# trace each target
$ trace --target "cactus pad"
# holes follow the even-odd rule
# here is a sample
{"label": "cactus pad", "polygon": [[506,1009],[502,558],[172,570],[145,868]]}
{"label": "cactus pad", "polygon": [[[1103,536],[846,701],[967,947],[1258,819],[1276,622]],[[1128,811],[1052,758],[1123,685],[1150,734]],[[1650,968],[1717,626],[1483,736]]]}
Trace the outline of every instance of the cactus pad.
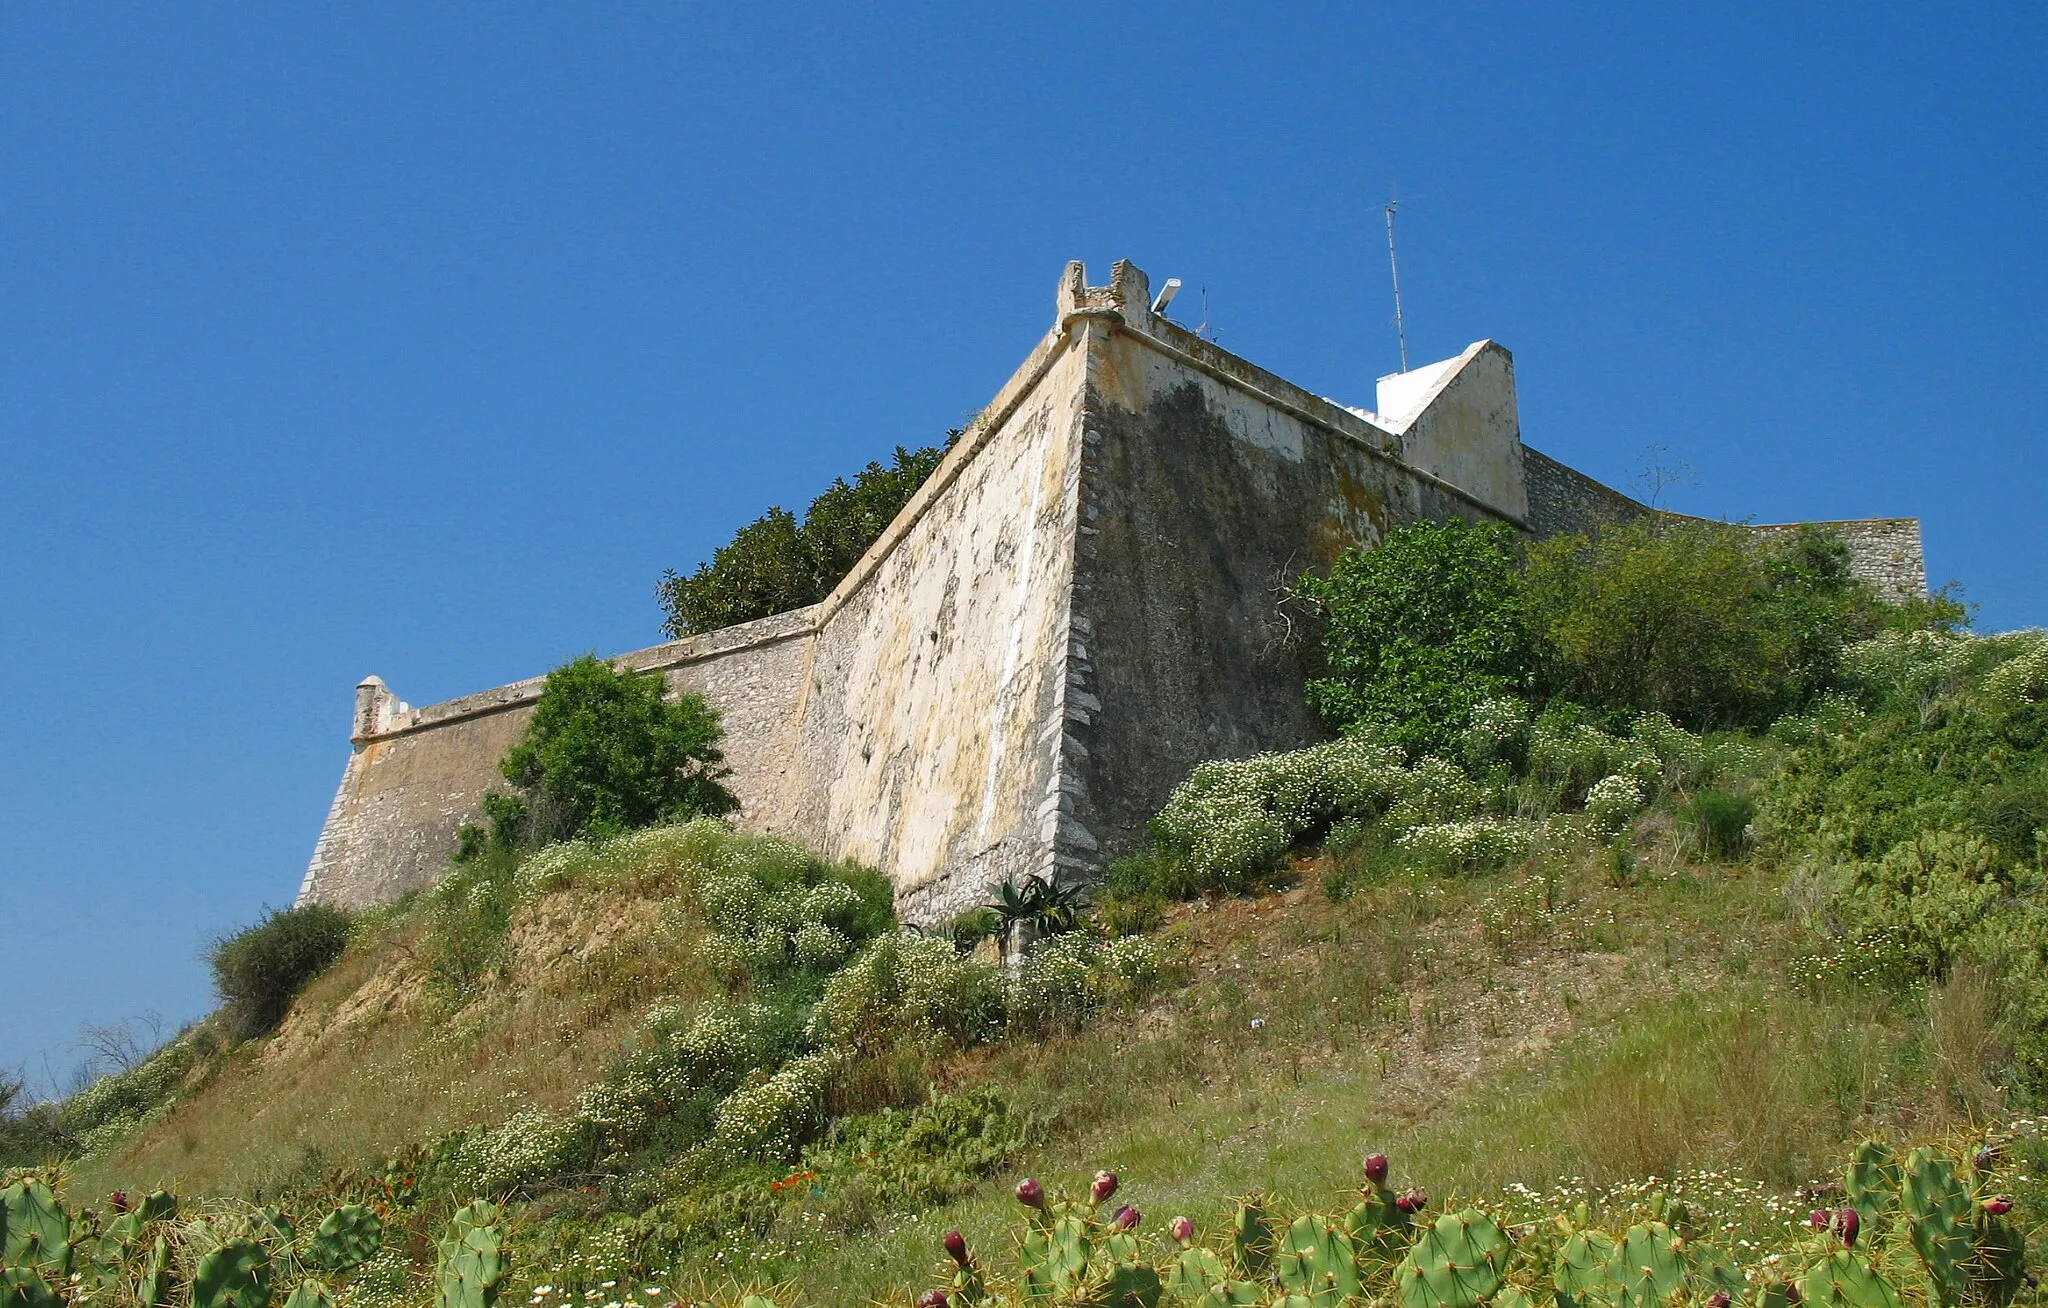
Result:
{"label": "cactus pad", "polygon": [[381,1246],[383,1225],[376,1213],[363,1205],[347,1205],[327,1214],[308,1243],[304,1259],[309,1265],[325,1271],[344,1272],[372,1258]]}
{"label": "cactus pad", "polygon": [[263,1245],[253,1240],[238,1240],[227,1243],[201,1259],[193,1275],[191,1294],[192,1308],[266,1308],[269,1301],[272,1271],[270,1254]]}
{"label": "cactus pad", "polygon": [[1969,1194],[1955,1174],[1952,1161],[1924,1148],[1912,1152],[1903,1167],[1899,1208],[1912,1245],[1932,1283],[1937,1301],[1945,1307],[1962,1303],[1971,1281],[1968,1264],[1972,1253],[1969,1224],[1973,1207]]}
{"label": "cactus pad", "polygon": [[437,1308],[491,1308],[510,1268],[495,1224],[502,1211],[495,1205],[480,1201],[457,1211],[438,1247],[437,1282]]}
{"label": "cactus pad", "polygon": [[1581,1228],[1568,1238],[1558,1253],[1552,1277],[1559,1308],[1574,1308],[1590,1299],[1605,1300],[1611,1292],[1606,1277],[1606,1267],[1615,1250],[1615,1242],[1606,1232],[1591,1228]]}
{"label": "cactus pad", "polygon": [[1283,1289],[1307,1297],[1320,1308],[1332,1308],[1342,1300],[1357,1295],[1359,1288],[1355,1249],[1349,1234],[1342,1228],[1316,1217],[1304,1216],[1292,1223],[1283,1237],[1275,1262],[1276,1274]]}
{"label": "cactus pad", "polygon": [[301,1281],[284,1301],[283,1308],[335,1308],[334,1298],[328,1288],[318,1280],[309,1278]]}
{"label": "cactus pad", "polygon": [[63,1302],[36,1271],[26,1267],[8,1266],[0,1269],[0,1308],[62,1308]]}
{"label": "cactus pad", "polygon": [[1393,1291],[1400,1308],[1476,1308],[1500,1290],[1511,1247],[1491,1218],[1474,1208],[1440,1217],[1416,1242],[1395,1272]]}
{"label": "cactus pad", "polygon": [[1649,1222],[1631,1227],[1614,1247],[1605,1270],[1618,1308],[1653,1308],[1669,1301],[1683,1285],[1685,1272],[1682,1241],[1662,1222]]}
{"label": "cactus pad", "polygon": [[1899,1308],[1899,1298],[1893,1286],[1858,1256],[1847,1250],[1839,1250],[1811,1268],[1801,1282],[1803,1303],[1811,1308]]}
{"label": "cactus pad", "polygon": [[1885,1223],[1898,1207],[1902,1180],[1902,1170],[1894,1151],[1881,1141],[1867,1140],[1860,1145],[1847,1166],[1844,1178],[1845,1190],[1851,1207],[1855,1209],[1863,1226],[1872,1234],[1881,1233]]}
{"label": "cactus pad", "polygon": [[39,1179],[29,1178],[0,1189],[0,1233],[4,1233],[4,1246],[0,1246],[0,1260],[8,1266],[37,1269],[61,1277],[70,1272],[70,1226],[64,1210],[50,1188]]}

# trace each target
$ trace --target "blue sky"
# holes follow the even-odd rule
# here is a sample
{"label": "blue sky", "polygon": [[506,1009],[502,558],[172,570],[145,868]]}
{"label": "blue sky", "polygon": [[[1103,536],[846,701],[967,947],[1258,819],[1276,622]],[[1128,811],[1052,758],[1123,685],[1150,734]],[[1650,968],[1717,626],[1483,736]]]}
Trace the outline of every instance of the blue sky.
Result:
{"label": "blue sky", "polygon": [[799,509],[836,474],[941,434],[984,403],[1051,321],[1055,276],[1075,256],[1101,281],[1116,257],[1206,290],[1221,344],[1315,390],[1361,405],[1396,360],[1379,205],[1398,181],[1411,357],[1435,360],[1489,335],[1515,351],[1526,441],[1621,485],[1653,444],[1698,471],[1673,507],[1758,520],[1919,514],[1934,579],[1961,578],[1988,628],[2048,621],[2041,428],[2048,405],[2048,11],[2038,5],[1116,6],[911,7],[407,4],[8,6],[0,21],[0,921],[0,950],[22,994],[0,1009],[0,1064],[62,1078],[80,1025],[153,1010],[175,1023],[209,1008],[203,942],[292,898],[344,761],[353,684],[373,671],[416,705],[537,673],[579,652],[631,650],[659,639],[652,585],[665,567],[686,568],[771,502]]}

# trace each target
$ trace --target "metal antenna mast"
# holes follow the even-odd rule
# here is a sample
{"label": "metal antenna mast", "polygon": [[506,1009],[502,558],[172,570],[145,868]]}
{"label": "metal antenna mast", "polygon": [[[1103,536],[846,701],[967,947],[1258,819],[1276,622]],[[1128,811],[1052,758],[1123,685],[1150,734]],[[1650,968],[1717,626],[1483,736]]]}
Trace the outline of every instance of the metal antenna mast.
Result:
{"label": "metal antenna mast", "polygon": [[1401,372],[1409,371],[1408,364],[1395,244],[1394,221],[1399,202],[1396,191],[1390,194],[1390,200],[1384,207],[1390,267],[1394,294],[1395,322],[1399,344]]}

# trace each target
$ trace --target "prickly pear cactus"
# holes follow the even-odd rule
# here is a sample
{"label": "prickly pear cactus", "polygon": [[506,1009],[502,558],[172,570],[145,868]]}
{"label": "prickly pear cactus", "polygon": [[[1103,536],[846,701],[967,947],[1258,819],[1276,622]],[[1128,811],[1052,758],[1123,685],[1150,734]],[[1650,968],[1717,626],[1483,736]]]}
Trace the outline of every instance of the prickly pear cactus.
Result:
{"label": "prickly pear cactus", "polygon": [[1093,1249],[1093,1240],[1087,1222],[1079,1215],[1067,1213],[1058,1217],[1048,1226],[1034,1228],[1025,1235],[1019,1254],[1020,1282],[1026,1297],[1035,1301],[1074,1295],[1084,1283]]}
{"label": "prickly pear cactus", "polygon": [[63,1301],[34,1269],[26,1267],[8,1266],[0,1269],[0,1308],[62,1308]]}
{"label": "prickly pear cactus", "polygon": [[491,1308],[510,1270],[509,1258],[504,1253],[496,1223],[502,1212],[497,1206],[480,1200],[457,1211],[438,1246],[437,1283],[437,1308]]}
{"label": "prickly pear cactus", "polygon": [[1605,1231],[1583,1227],[1572,1234],[1559,1251],[1554,1267],[1552,1280],[1559,1308],[1577,1308],[1589,1302],[1604,1302],[1612,1292],[1605,1271],[1615,1249],[1615,1242]]}
{"label": "prickly pear cactus", "polygon": [[172,1301],[175,1281],[169,1241],[161,1235],[156,1238],[150,1254],[144,1265],[137,1287],[137,1298],[142,1308],[169,1308]]}
{"label": "prickly pear cactus", "polygon": [[1738,1265],[1722,1251],[1712,1246],[1694,1243],[1684,1248],[1685,1282],[1695,1301],[1704,1302],[1716,1292],[1726,1292],[1732,1300],[1741,1298],[1747,1289],[1747,1279]]}
{"label": "prickly pear cactus", "polygon": [[1977,1254],[1973,1287],[1978,1297],[1993,1308],[2006,1308],[2025,1284],[2027,1276],[2025,1264],[2026,1237],[2010,1224],[1998,1218],[1987,1216],[1982,1221],[1976,1242]]}
{"label": "prickly pear cactus", "polygon": [[1393,1288],[1399,1308],[1476,1308],[1501,1290],[1510,1246],[1492,1219],[1476,1209],[1441,1216],[1418,1240],[1396,1270]]}
{"label": "prickly pear cactus", "polygon": [[1188,1248],[1181,1251],[1168,1270],[1164,1285],[1167,1297],[1175,1303],[1191,1308],[1249,1308],[1265,1297],[1259,1285],[1232,1277],[1222,1258],[1210,1250],[1199,1248]]}
{"label": "prickly pear cactus", "polygon": [[1617,1308],[1654,1308],[1669,1301],[1684,1283],[1683,1244],[1671,1229],[1659,1221],[1632,1226],[1612,1250],[1605,1272]]}
{"label": "prickly pear cactus", "polygon": [[1359,1286],[1355,1246],[1346,1230],[1319,1217],[1303,1216],[1292,1223],[1282,1238],[1275,1260],[1275,1272],[1282,1287],[1290,1293],[1304,1296],[1320,1308],[1333,1308],[1342,1300],[1358,1294]]}
{"label": "prickly pear cactus", "polygon": [[1533,1308],[1532,1300],[1523,1288],[1511,1284],[1506,1286],[1494,1296],[1491,1302],[1491,1308]]}
{"label": "prickly pear cactus", "polygon": [[1845,1190],[1851,1207],[1856,1210],[1863,1227],[1871,1235],[1881,1234],[1898,1207],[1902,1180],[1902,1170],[1894,1151],[1882,1141],[1867,1140],[1858,1147],[1847,1166],[1844,1178]]}
{"label": "prickly pear cactus", "polygon": [[363,1205],[347,1205],[327,1214],[308,1242],[304,1256],[306,1264],[324,1271],[345,1272],[369,1260],[381,1248],[383,1223],[375,1212]]}
{"label": "prickly pear cactus", "polygon": [[1232,1249],[1240,1274],[1249,1279],[1261,1278],[1269,1268],[1274,1247],[1274,1240],[1262,1200],[1255,1195],[1239,1202],[1234,1215],[1232,1230]]}
{"label": "prickly pear cactus", "polygon": [[1893,1286],[1860,1257],[1847,1250],[1839,1250],[1811,1268],[1801,1281],[1802,1301],[1806,1308],[1899,1308],[1899,1298]]}
{"label": "prickly pear cactus", "polygon": [[1109,1269],[1107,1275],[1084,1296],[1084,1302],[1095,1308],[1157,1308],[1163,1289],[1160,1277],[1152,1267],[1141,1262],[1119,1262]]}
{"label": "prickly pear cactus", "polygon": [[335,1308],[334,1299],[328,1287],[318,1280],[309,1278],[301,1281],[284,1301],[283,1308]]}
{"label": "prickly pear cactus", "polygon": [[1970,1221],[1973,1206],[1967,1190],[1955,1174],[1952,1162],[1928,1149],[1913,1150],[1903,1167],[1899,1209],[1912,1245],[1930,1279],[1938,1302],[1946,1308],[1961,1304],[1970,1288],[1969,1261],[1972,1255]]}
{"label": "prickly pear cactus", "polygon": [[245,1239],[228,1242],[202,1258],[193,1274],[191,1293],[192,1308],[266,1308],[270,1295],[272,1268],[270,1252],[260,1242]]}
{"label": "prickly pear cactus", "polygon": [[1395,1193],[1383,1187],[1376,1187],[1365,1192],[1361,1202],[1345,1215],[1344,1226],[1361,1253],[1383,1263],[1396,1262],[1411,1244],[1412,1222],[1410,1214],[1397,1207]]}
{"label": "prickly pear cactus", "polygon": [[27,1178],[0,1190],[0,1231],[4,1231],[4,1246],[0,1246],[0,1265],[33,1269],[61,1278],[69,1273],[71,1260],[70,1225],[65,1212],[49,1187],[39,1179]]}

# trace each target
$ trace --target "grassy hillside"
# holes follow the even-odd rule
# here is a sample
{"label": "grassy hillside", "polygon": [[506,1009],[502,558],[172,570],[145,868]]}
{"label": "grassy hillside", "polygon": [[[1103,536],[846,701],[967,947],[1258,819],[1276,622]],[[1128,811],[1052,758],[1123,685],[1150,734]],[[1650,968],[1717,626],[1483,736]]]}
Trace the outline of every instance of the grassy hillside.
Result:
{"label": "grassy hillside", "polygon": [[[1306,859],[1262,894],[1176,906],[1162,932],[1186,957],[1181,980],[1053,1039],[1007,1041],[934,1058],[926,1070],[940,1093],[988,1085],[1037,1126],[992,1175],[924,1212],[895,1212],[889,1196],[833,1187],[812,1203],[770,1195],[735,1239],[700,1243],[665,1280],[795,1279],[820,1303],[895,1298],[922,1276],[939,1232],[951,1226],[989,1243],[1015,1211],[1008,1184],[1017,1174],[1072,1176],[1116,1166],[1141,1206],[1215,1220],[1225,1195],[1263,1188],[1309,1201],[1354,1186],[1361,1153],[1384,1148],[1440,1196],[1501,1197],[1510,1188],[1620,1190],[1654,1175],[1714,1196],[1769,1194],[1781,1202],[1719,1204],[1754,1239],[1866,1133],[1916,1140],[1984,1127],[1995,1110],[1997,1043],[1967,979],[1908,994],[1872,990],[1824,964],[1787,905],[1783,876],[1761,861],[1697,863],[1679,853],[1675,827],[1654,815],[1641,824],[1634,881],[1618,885],[1604,848],[1590,845],[1534,882],[1526,869],[1448,879],[1409,874],[1331,902],[1321,886],[1336,864]],[[649,857],[562,881],[520,903],[511,918],[504,967],[466,999],[438,990],[432,974],[432,918],[419,901],[364,927],[345,958],[306,993],[276,1036],[229,1054],[202,1091],[118,1149],[79,1164],[68,1188],[80,1197],[116,1188],[274,1194],[323,1186],[331,1170],[536,1106],[561,1112],[629,1046],[654,1003],[703,1002],[720,988],[695,946],[682,859]],[[529,1219],[560,1224],[608,1207],[584,1181],[534,1195]],[[557,1262],[521,1269],[530,1284],[562,1282]],[[624,1267],[591,1268],[592,1283],[625,1275]],[[560,1256],[590,1258],[572,1232]]]}
{"label": "grassy hillside", "polygon": [[[1648,525],[1516,559],[1507,533],[1425,527],[1340,565],[1322,592],[1331,676],[1315,690],[1344,734],[1313,749],[1198,766],[1156,818],[1152,849],[1114,864],[1081,911],[1055,886],[991,888],[996,904],[931,933],[898,925],[880,877],[708,819],[531,847],[508,825],[471,833],[433,890],[345,925],[273,919],[239,938],[250,977],[328,937],[341,956],[300,993],[305,968],[57,1111],[77,1156],[58,1177],[71,1201],[159,1186],[294,1208],[358,1203],[396,1229],[337,1288],[344,1308],[426,1303],[437,1235],[471,1197],[501,1199],[516,1261],[505,1290],[536,1308],[607,1308],[777,1284],[778,1301],[902,1302],[929,1280],[941,1233],[956,1228],[974,1250],[1006,1247],[1019,1175],[1071,1181],[1107,1166],[1127,1178],[1118,1199],[1213,1230],[1251,1219],[1226,1196],[1264,1191],[1282,1218],[1357,1188],[1362,1155],[1391,1153],[1406,1209],[1375,1181],[1352,1233],[1392,1242],[1352,1270],[1385,1279],[1421,1211],[1510,1228],[1521,1281],[1472,1299],[1407,1300],[1401,1308],[1574,1308],[1552,1245],[1645,1221],[1646,1242],[1712,1239],[1748,1273],[1732,1283],[1701,1263],[1666,1308],[1735,1286],[1762,1308],[1790,1308],[1788,1279],[1837,1308],[2007,1308],[2024,1284],[2018,1261],[2048,1166],[2035,1111],[2048,1071],[2048,634],[1960,635],[1953,608],[1891,609],[1857,587],[1821,541],[1762,556],[1721,528]],[[1288,1288],[1269,1279],[1218,1291],[1223,1270],[1190,1252],[1189,1308],[1246,1308]],[[1143,1283],[1134,1238],[1088,1204],[1033,1220],[1103,1244]],[[1905,1193],[1971,1229],[1947,1244],[1880,1227]],[[1845,1191],[1841,1160],[1869,1138],[1950,1151],[1907,1159],[1904,1192],[1871,1145]],[[597,717],[579,722],[565,776],[617,755]],[[1847,1198],[1887,1243],[1861,1262],[1834,1206]],[[1039,928],[1020,965],[1002,963],[1003,912]],[[1338,1308],[1335,1290],[1272,1308]],[[275,1031],[251,1020],[297,994]],[[979,1295],[971,1268],[953,1281],[967,1308]]]}

